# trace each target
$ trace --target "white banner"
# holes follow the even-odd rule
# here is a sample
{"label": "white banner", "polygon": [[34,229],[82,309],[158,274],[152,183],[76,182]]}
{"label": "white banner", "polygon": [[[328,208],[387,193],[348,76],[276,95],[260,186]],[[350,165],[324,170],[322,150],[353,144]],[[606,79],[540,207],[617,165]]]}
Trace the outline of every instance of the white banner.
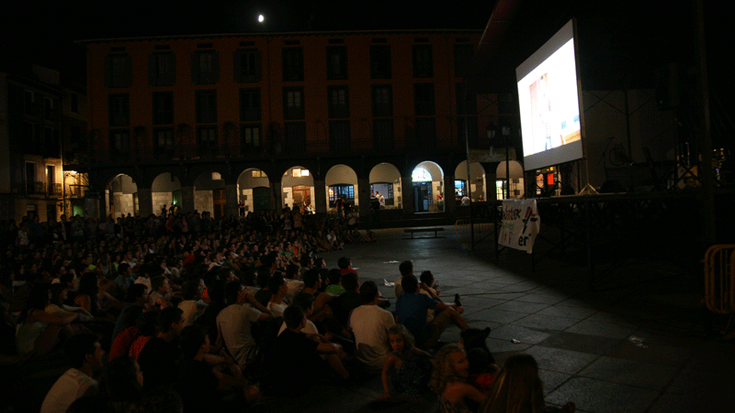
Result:
{"label": "white banner", "polygon": [[510,199],[502,201],[502,225],[499,237],[499,244],[513,248],[523,250],[530,254],[532,250],[535,239],[539,231],[540,225],[540,220],[535,199]]}

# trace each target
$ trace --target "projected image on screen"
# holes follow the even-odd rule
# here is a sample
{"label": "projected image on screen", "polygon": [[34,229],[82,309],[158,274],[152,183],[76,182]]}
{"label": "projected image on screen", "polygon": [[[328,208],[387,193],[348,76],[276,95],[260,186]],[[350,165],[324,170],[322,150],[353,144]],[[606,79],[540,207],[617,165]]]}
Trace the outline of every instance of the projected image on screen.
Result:
{"label": "projected image on screen", "polygon": [[567,25],[554,35],[548,42],[516,69],[519,100],[524,157],[525,170],[537,169],[582,158],[581,129],[579,106],[579,98],[573,32],[573,22],[570,21]]}

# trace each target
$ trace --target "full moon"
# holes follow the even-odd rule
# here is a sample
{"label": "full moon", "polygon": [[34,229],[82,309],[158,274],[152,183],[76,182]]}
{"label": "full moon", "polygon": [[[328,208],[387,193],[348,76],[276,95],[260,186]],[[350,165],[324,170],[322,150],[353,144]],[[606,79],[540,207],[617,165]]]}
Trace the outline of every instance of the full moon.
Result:
{"label": "full moon", "polygon": [[264,22],[264,17],[261,13],[259,16],[258,14],[258,20],[260,23]]}

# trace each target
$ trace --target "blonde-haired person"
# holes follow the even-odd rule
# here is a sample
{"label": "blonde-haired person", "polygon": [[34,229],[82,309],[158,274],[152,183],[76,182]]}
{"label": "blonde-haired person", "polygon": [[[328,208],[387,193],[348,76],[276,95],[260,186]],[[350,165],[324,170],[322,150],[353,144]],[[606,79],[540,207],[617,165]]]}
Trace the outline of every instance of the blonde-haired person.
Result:
{"label": "blonde-haired person", "polygon": [[466,381],[469,375],[469,363],[465,352],[462,348],[455,344],[449,344],[442,348],[435,357],[435,368],[430,383],[430,387],[438,396],[442,413],[466,413],[471,411],[464,402],[466,398],[481,404],[485,399],[485,395]]}
{"label": "blonde-haired person", "polygon": [[495,380],[485,404],[481,410],[484,413],[531,413],[554,412],[574,412],[575,408],[574,403],[569,402],[562,408],[547,407],[544,400],[543,389],[543,384],[538,374],[538,366],[536,361],[531,355],[519,354],[508,358],[498,376]]}

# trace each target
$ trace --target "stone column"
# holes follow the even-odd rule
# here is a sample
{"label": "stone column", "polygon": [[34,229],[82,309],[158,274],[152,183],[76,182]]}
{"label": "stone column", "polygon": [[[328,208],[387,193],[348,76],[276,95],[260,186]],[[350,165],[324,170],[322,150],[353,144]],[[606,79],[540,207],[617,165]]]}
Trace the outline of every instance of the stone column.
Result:
{"label": "stone column", "polygon": [[101,197],[99,192],[94,190],[87,190],[84,195],[85,209],[85,217],[96,217],[99,219],[105,218],[104,212],[103,197]]}
{"label": "stone column", "polygon": [[142,188],[138,187],[138,199],[139,209],[138,213],[140,217],[148,217],[154,213],[153,207],[152,190],[151,188]]}
{"label": "stone column", "polygon": [[282,186],[281,182],[271,182],[271,190],[273,198],[272,200],[273,206],[275,211],[280,213],[283,208],[283,201]]}
{"label": "stone column", "polygon": [[371,200],[370,195],[370,186],[368,178],[358,178],[358,192],[356,195],[359,201],[358,210],[359,216],[364,220],[369,216],[370,212],[370,204]]}
{"label": "stone column", "polygon": [[404,214],[409,215],[413,215],[415,211],[414,201],[413,182],[411,172],[406,176],[402,176],[402,196],[403,210]]}
{"label": "stone column", "polygon": [[[455,186],[454,188],[455,174],[445,174],[443,178],[444,180],[444,211],[451,215],[455,213],[457,206],[455,198]],[[467,189],[469,192],[469,180],[467,180]]]}
{"label": "stone column", "polygon": [[186,213],[187,212],[193,212],[195,209],[195,189],[192,185],[187,187],[182,187],[181,190],[182,197],[181,202],[181,210]]}
{"label": "stone column", "polygon": [[326,214],[328,208],[326,199],[327,195],[326,188],[326,184],[324,180],[318,180],[314,179],[314,196],[316,199],[312,201],[316,213],[322,214]]}
{"label": "stone column", "polygon": [[233,216],[239,216],[238,205],[237,183],[234,184],[226,184],[225,191],[226,200],[225,211],[226,216],[235,215]]}

